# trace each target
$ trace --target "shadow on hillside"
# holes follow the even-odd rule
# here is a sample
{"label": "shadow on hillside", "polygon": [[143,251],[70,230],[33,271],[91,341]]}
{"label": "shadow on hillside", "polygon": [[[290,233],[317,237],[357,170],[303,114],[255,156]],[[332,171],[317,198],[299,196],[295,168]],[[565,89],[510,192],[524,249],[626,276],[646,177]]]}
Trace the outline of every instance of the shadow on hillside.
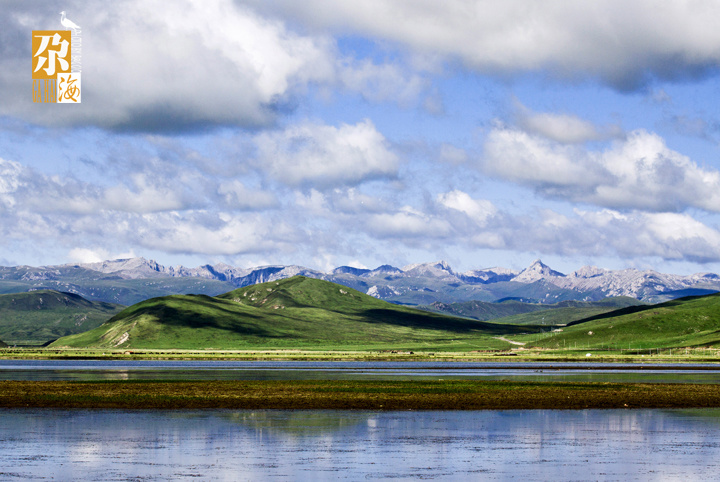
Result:
{"label": "shadow on hillside", "polygon": [[720,298],[720,293],[714,293],[707,295],[689,296],[672,300],[659,304],[627,307],[575,321],[567,324],[567,326],[577,325],[578,324],[626,315],[645,311],[654,310],[661,308],[672,308],[679,307],[690,301],[705,299]]}
{"label": "shadow on hillside", "polygon": [[621,316],[640,312],[658,308],[654,305],[650,305],[648,306],[632,306],[589,317],[567,323],[567,326],[571,326],[583,323]]}
{"label": "shadow on hillside", "polygon": [[182,308],[164,305],[160,305],[144,312],[156,316],[162,324],[169,326],[196,328],[213,328],[240,334],[270,338],[281,337],[257,325],[265,321],[264,317],[248,313],[241,313],[222,306],[210,297],[199,296],[188,304],[189,308]]}
{"label": "shadow on hillside", "polygon": [[536,331],[535,327],[482,322],[477,320],[436,316],[429,314],[406,312],[384,309],[369,309],[359,313],[370,323],[383,323],[414,328],[441,330],[459,333],[467,333],[480,331],[489,334],[503,334],[522,333]]}

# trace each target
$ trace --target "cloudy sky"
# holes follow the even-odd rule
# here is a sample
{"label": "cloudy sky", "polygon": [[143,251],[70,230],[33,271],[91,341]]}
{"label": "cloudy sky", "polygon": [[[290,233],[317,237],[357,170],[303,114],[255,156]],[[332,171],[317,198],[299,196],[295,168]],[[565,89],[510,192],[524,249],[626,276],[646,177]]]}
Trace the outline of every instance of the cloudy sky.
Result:
{"label": "cloudy sky", "polygon": [[[610,0],[579,2],[571,0],[334,0],[100,1],[0,0],[0,265],[42,265],[144,255],[166,265],[225,262],[232,265],[295,264],[325,270],[342,265],[369,267],[446,260],[458,271],[495,266],[521,269],[538,258],[566,273],[583,266],[654,268],[669,273],[720,272],[720,28],[720,3],[713,0]],[[59,29],[61,11],[82,28],[82,105],[32,104],[31,31]]]}

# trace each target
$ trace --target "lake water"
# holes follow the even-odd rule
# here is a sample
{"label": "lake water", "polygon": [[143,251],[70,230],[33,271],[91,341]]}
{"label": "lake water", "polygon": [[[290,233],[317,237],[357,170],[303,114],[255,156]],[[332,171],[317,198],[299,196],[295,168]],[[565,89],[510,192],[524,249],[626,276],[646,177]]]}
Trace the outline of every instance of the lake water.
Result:
{"label": "lake water", "polygon": [[[0,480],[336,480],[387,479],[410,480],[717,480],[720,467],[720,410],[644,410],[412,412],[312,411],[218,411],[18,410],[0,409]],[[119,380],[123,379],[194,380],[333,379],[449,379],[565,381],[610,381],[682,383],[720,383],[720,366],[711,364],[639,365],[572,363],[295,362],[0,360],[0,380]]]}
{"label": "lake water", "polygon": [[0,480],[241,480],[464,480],[641,480],[717,480],[720,473],[720,413],[716,410],[646,410],[407,412],[303,411],[202,411],[12,410],[0,410]]}
{"label": "lake water", "polygon": [[364,362],[224,361],[60,360],[0,360],[0,380],[122,380],[126,379],[167,380],[269,380],[334,379],[417,380],[450,379],[561,381],[687,383],[720,383],[720,364],[632,364],[598,363],[525,363],[397,362]]}

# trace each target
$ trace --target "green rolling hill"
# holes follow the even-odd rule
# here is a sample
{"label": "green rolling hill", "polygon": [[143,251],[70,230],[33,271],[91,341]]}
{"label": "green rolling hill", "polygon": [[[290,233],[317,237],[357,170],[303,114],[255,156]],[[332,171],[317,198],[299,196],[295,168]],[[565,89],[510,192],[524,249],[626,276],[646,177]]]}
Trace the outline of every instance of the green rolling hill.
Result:
{"label": "green rolling hill", "polygon": [[245,287],[214,297],[202,295],[178,295],[150,299],[127,308],[102,325],[87,332],[62,338],[53,343],[51,347],[87,347],[169,349],[275,349],[280,348],[327,349],[452,349],[463,350],[508,348],[510,344],[496,338],[502,335],[533,331],[532,327],[511,326],[443,315],[391,304],[338,284],[316,279],[297,276],[292,278]]}
{"label": "green rolling hill", "polygon": [[528,345],[546,348],[615,349],[641,349],[720,346],[720,293],[703,296],[683,298],[654,305],[628,307],[576,321],[550,335],[527,337]]}
{"label": "green rolling hill", "polygon": [[63,336],[84,332],[100,325],[119,312],[124,306],[107,303],[89,301],[76,294],[60,292],[52,290],[39,290],[30,292],[0,295],[0,339],[11,345],[41,345]]}

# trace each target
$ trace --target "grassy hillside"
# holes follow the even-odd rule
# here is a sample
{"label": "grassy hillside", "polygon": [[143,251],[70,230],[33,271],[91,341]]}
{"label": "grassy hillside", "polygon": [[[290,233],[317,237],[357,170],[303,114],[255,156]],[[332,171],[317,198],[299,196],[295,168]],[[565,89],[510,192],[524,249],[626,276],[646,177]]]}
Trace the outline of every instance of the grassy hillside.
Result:
{"label": "grassy hillside", "polygon": [[450,315],[467,317],[484,321],[492,320],[497,322],[521,325],[563,325],[578,320],[630,306],[644,305],[644,303],[630,297],[615,297],[595,302],[577,301],[563,301],[558,303],[548,304],[530,303],[512,300],[501,302],[492,302],[474,301],[448,304],[442,303],[437,303],[421,308],[431,311]]}
{"label": "grassy hillside", "polygon": [[526,337],[526,341],[530,341],[529,345],[548,348],[567,348],[576,347],[582,349],[643,349],[681,347],[720,346],[720,293],[704,296],[679,299],[660,304],[642,307],[630,307],[577,321],[557,332],[539,337]]}
{"label": "grassy hillside", "polygon": [[51,346],[127,348],[227,349],[280,348],[327,349],[337,348],[380,349],[440,349],[451,347],[458,350],[504,348],[510,345],[494,337],[509,333],[528,332],[526,327],[507,326],[435,314],[391,304],[346,287],[325,281],[301,277],[293,278],[241,288],[217,297],[198,295],[171,296],[152,299],[127,308],[103,325],[91,331],[58,340]]}
{"label": "grassy hillside", "polygon": [[89,330],[98,326],[120,311],[123,306],[100,302],[92,302],[72,293],[65,293],[49,290],[42,290],[25,293],[0,295],[0,338],[10,344],[33,344],[40,345],[60,337]]}

